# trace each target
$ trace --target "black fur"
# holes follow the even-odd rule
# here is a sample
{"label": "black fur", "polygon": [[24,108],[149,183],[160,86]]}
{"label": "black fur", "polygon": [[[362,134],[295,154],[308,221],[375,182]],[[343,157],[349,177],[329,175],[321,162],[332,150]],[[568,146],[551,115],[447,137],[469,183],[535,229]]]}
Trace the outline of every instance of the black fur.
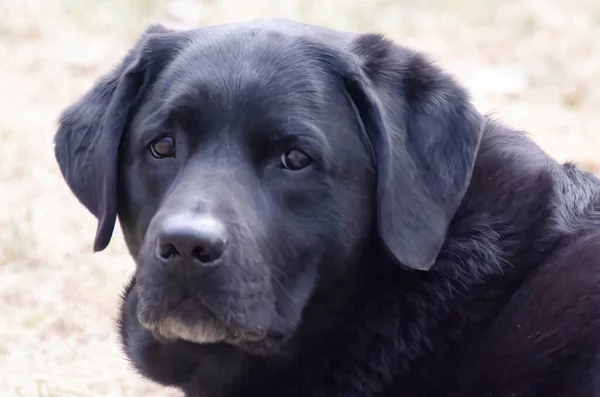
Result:
{"label": "black fur", "polygon": [[[124,350],[136,369],[151,380],[183,389],[187,396],[220,396],[577,397],[600,396],[599,334],[600,324],[600,180],[570,164],[558,164],[523,134],[478,114],[466,93],[452,78],[421,54],[399,46],[380,35],[340,32],[285,20],[259,20],[178,32],[155,25],[148,30],[119,65],[62,115],[56,139],[56,158],[74,195],[100,220],[94,249],[105,249],[118,216],[129,249],[137,264],[135,275],[125,290],[119,324]],[[208,269],[184,260],[167,265],[155,255],[162,224],[174,215],[192,220],[207,215],[224,224],[228,233],[227,248],[218,265]],[[149,156],[149,143],[161,136],[171,136],[177,144],[175,158],[156,159]],[[280,165],[280,155],[292,149],[304,150],[314,162],[305,168],[291,172]]]}

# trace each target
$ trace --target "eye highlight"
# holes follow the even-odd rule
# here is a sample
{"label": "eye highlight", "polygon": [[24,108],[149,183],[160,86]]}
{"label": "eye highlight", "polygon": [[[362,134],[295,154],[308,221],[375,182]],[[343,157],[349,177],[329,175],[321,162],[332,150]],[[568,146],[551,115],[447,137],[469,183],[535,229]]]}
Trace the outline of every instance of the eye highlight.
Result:
{"label": "eye highlight", "polygon": [[312,164],[313,160],[305,153],[299,150],[294,149],[281,154],[281,164],[283,168],[293,171],[299,170],[304,168]]}
{"label": "eye highlight", "polygon": [[161,137],[151,143],[150,148],[151,155],[155,158],[160,159],[172,157],[175,157],[176,152],[176,148],[174,139],[170,137]]}

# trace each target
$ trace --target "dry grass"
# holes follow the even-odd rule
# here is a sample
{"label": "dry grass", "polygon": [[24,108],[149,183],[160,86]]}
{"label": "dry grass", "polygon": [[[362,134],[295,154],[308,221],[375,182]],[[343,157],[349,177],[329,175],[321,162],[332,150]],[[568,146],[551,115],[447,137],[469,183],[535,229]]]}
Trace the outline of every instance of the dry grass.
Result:
{"label": "dry grass", "polygon": [[113,324],[120,289],[133,268],[118,231],[109,250],[92,256],[91,247],[96,222],[66,189],[53,159],[52,138],[59,111],[87,89],[97,76],[108,69],[149,21],[165,21],[174,26],[186,27],[266,16],[292,17],[334,27],[382,31],[404,43],[428,52],[472,90],[476,102],[482,111],[491,111],[510,124],[529,131],[538,142],[559,160],[575,160],[587,168],[600,171],[600,38],[600,3],[596,0],[534,0],[491,2],[460,0],[401,0],[209,1],[169,1],[132,0],[95,2],[79,0],[1,0],[0,9],[0,233],[0,396],[154,396],[179,395],[138,378],[128,365],[118,347]]}

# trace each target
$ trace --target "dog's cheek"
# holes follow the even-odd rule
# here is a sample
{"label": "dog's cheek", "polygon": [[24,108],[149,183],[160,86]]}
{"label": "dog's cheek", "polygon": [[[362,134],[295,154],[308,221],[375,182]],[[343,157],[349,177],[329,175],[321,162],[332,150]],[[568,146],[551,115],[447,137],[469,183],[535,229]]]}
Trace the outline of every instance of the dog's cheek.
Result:
{"label": "dog's cheek", "polygon": [[338,240],[343,246],[339,248],[342,249],[350,254],[361,248],[364,243],[366,243],[369,237],[376,233],[376,212],[375,197],[370,195],[365,191],[351,192],[347,195],[348,199],[343,202],[339,203],[341,213],[346,214],[351,214],[351,216],[344,216],[339,219],[339,225],[340,235]]}
{"label": "dog's cheek", "polygon": [[[139,256],[143,246],[145,233],[149,223],[150,223],[150,219],[146,219],[142,211],[146,203],[141,202],[134,204],[129,196],[123,191],[119,196],[119,211],[118,209],[119,222],[123,235],[124,239],[130,255],[135,259]],[[139,210],[132,210],[137,207]]]}
{"label": "dog's cheek", "polygon": [[137,257],[139,254],[152,221],[159,210],[161,202],[176,173],[174,165],[170,163],[159,167],[158,164],[150,164],[134,150],[129,150],[123,155],[128,157],[120,164],[118,198],[118,210],[119,220],[129,252],[133,257]]}
{"label": "dog's cheek", "polygon": [[289,332],[289,330],[297,327],[301,320],[303,310],[316,286],[317,282],[317,266],[309,266],[308,268],[302,269],[292,278],[279,282],[275,287],[275,293],[277,297],[277,310],[281,317],[285,322],[282,326],[284,332]]}

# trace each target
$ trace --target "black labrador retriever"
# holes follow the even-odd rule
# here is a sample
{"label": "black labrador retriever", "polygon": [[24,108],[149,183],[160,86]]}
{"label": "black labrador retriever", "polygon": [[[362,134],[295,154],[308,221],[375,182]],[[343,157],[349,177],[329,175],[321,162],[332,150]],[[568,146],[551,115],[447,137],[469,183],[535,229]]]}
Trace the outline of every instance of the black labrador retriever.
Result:
{"label": "black labrador retriever", "polygon": [[291,21],[266,19],[177,32],[158,25],[149,28],[119,64],[62,114],[55,140],[56,157],[66,181],[76,197],[99,221],[94,250],[102,250],[108,245],[117,217],[137,269],[124,293],[119,325],[124,350],[135,368],[150,380],[182,389],[189,396],[222,396],[573,397],[600,397],[600,180],[570,164],[558,164],[523,134],[478,113],[463,88],[420,53],[402,47],[379,35],[336,31]]}

